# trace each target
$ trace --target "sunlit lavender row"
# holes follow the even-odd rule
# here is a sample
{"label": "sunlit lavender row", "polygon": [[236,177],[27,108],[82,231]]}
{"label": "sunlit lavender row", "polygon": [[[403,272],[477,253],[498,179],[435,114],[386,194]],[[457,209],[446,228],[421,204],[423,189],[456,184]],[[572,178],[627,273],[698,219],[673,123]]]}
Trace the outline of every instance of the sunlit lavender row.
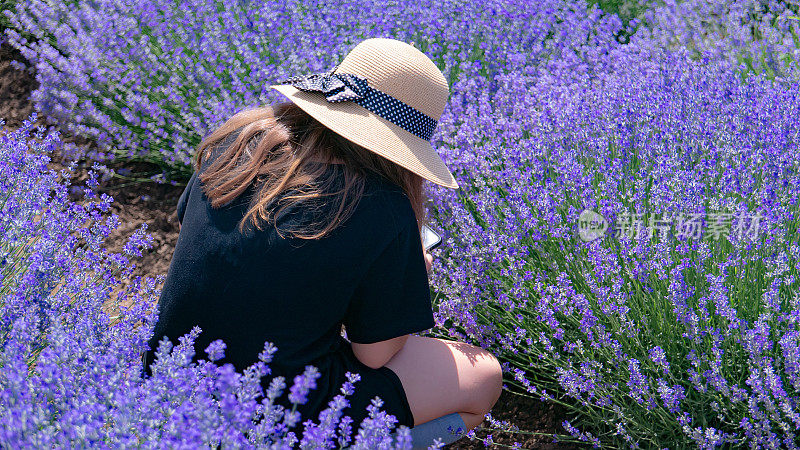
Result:
{"label": "sunlit lavender row", "polygon": [[[342,412],[359,381],[358,374],[348,374],[348,380],[315,423],[297,423],[301,415],[274,402],[290,383],[282,377],[272,378],[265,393],[261,387],[261,378],[270,376],[269,363],[277,348],[267,342],[258,362],[240,375],[229,365],[213,364],[224,356],[225,344],[217,340],[205,350],[208,358],[195,365],[193,342],[201,331],[198,327],[173,349],[167,340],[158,350],[152,377],[141,377],[141,352],[146,346],[155,318],[152,306],[158,296],[157,279],[130,278],[133,258],[151,245],[145,226],[131,236],[120,254],[106,251],[101,244],[119,224],[118,216],[106,214],[112,198],[93,194],[97,173],[91,172],[82,202],[70,202],[68,187],[72,172],[48,170],[49,155],[62,144],[56,134],[32,136],[29,123],[15,131],[0,129],[0,186],[4,195],[0,204],[0,280],[0,441],[4,448],[64,448],[68,447],[137,448],[217,447],[338,448],[345,446],[364,449],[380,447],[411,448],[408,428],[403,426],[391,437],[397,419],[380,410],[381,401],[373,402],[369,416],[356,430]],[[303,404],[319,373],[311,365],[288,386],[293,404]],[[130,283],[114,292],[124,280]]]}
{"label": "sunlit lavender row", "polygon": [[[452,236],[434,269],[435,285],[443,297],[437,318],[450,335],[474,339],[504,355],[506,372],[520,390],[562,403],[583,417],[574,435],[592,442],[636,447],[751,446],[758,448],[795,448],[800,418],[798,402],[800,348],[798,288],[800,259],[797,230],[800,217],[800,84],[752,74],[744,80],[737,67],[725,62],[693,61],[687,52],[653,52],[647,61],[638,53],[618,52],[615,69],[557,86],[509,73],[495,94],[465,108],[481,108],[479,124],[459,121],[470,112],[453,112],[448,128],[461,145],[448,154],[458,170],[465,193],[436,189],[436,215]],[[581,234],[583,211],[609,226],[594,235]]]}
{"label": "sunlit lavender row", "polygon": [[109,156],[134,155],[186,173],[190,156],[200,139],[238,110],[275,101],[278,95],[267,87],[284,76],[332,69],[356,43],[367,37],[391,37],[413,43],[439,65],[455,91],[478,81],[491,87],[492,75],[510,70],[535,73],[541,61],[552,59],[565,50],[585,46],[588,31],[602,30],[589,44],[604,46],[621,26],[616,18],[603,16],[599,10],[551,0],[532,6],[525,1],[481,2],[287,2],[283,1],[251,2],[192,1],[176,3],[158,0],[57,3],[35,0],[21,2],[12,22],[36,39],[28,40],[11,30],[9,39],[35,67],[41,86],[32,96],[41,110],[72,133],[94,138],[107,154],[91,155],[99,160]]}

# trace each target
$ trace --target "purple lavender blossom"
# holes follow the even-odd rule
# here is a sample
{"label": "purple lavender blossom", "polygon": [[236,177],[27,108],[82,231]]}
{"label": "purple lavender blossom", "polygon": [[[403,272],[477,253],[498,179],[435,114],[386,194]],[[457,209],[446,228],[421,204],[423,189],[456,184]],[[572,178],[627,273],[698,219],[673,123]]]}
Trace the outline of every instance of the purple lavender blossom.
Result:
{"label": "purple lavender blossom", "polygon": [[664,369],[664,374],[668,373],[669,369],[669,364],[666,358],[666,353],[660,346],[656,346],[649,350],[649,356],[651,361],[655,364],[660,367]]}
{"label": "purple lavender blossom", "polygon": [[[107,216],[110,196],[94,196],[76,204],[69,199],[67,170],[58,173],[47,168],[48,156],[60,145],[57,134],[30,137],[32,118],[16,131],[0,130],[0,272],[0,366],[0,446],[5,448],[32,447],[244,447],[291,447],[302,439],[321,443],[314,448],[335,448],[334,441],[350,439],[338,433],[341,424],[336,420],[357,379],[349,378],[345,392],[320,413],[320,424],[308,423],[301,439],[295,429],[297,415],[274,403],[286,386],[282,376],[271,380],[266,394],[260,384],[276,347],[267,342],[259,361],[240,374],[229,364],[221,366],[212,363],[224,356],[224,343],[216,340],[206,350],[210,361],[193,362],[194,342],[202,331],[196,327],[174,346],[165,339],[156,351],[151,377],[142,378],[142,355],[155,322],[155,307],[163,275],[155,279],[130,276],[134,267],[131,258],[152,241],[142,228],[136,231],[120,253],[111,253],[102,247],[105,239],[118,223],[115,216]],[[362,433],[382,435],[391,431],[392,423],[376,421],[360,425]],[[302,401],[313,384],[305,382],[291,388],[293,398]],[[109,292],[126,281],[113,302]],[[407,438],[395,448],[410,448]]]}
{"label": "purple lavender blossom", "polygon": [[291,403],[295,403],[302,404],[306,402],[308,392],[312,389],[316,387],[316,379],[321,375],[314,366],[307,366],[302,374],[296,376],[294,380],[294,384],[290,390],[289,399]]}
{"label": "purple lavender blossom", "polygon": [[226,347],[225,343],[221,340],[217,339],[209,344],[205,350],[208,356],[209,361],[218,361],[224,357],[224,352]]}

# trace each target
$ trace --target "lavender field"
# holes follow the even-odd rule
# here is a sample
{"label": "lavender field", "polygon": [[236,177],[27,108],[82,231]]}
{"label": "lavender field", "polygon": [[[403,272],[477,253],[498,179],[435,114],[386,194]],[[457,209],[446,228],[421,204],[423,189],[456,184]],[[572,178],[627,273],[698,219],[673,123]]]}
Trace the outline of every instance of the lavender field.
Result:
{"label": "lavender field", "polygon": [[[291,381],[276,376],[265,393],[260,387],[276,348],[267,342],[258,363],[242,374],[217,363],[224,354],[224,342],[212,344],[199,364],[191,362],[197,330],[176,347],[161,346],[152,378],[142,379],[140,356],[155,322],[155,305],[171,254],[174,203],[192,171],[191,156],[202,138],[237,111],[282,100],[268,85],[286,76],[330,69],[364,37],[390,37],[412,43],[435,62],[450,82],[451,96],[432,140],[462,187],[455,191],[428,184],[434,228],[446,231],[447,241],[436,251],[431,278],[436,324],[429,336],[472,342],[496,354],[504,367],[505,397],[542,406],[533,413],[499,417],[494,409],[480,429],[447,448],[798,448],[800,437],[800,4],[790,1],[585,1],[384,2],[95,0],[2,0],[1,43],[17,53],[9,66],[33,80],[24,96],[38,116],[0,129],[0,446],[7,448],[71,447],[112,448],[411,448],[408,433],[376,403],[353,441],[348,438],[353,423],[342,411],[359,380],[351,378],[315,423],[298,423],[299,414],[272,403],[284,390],[300,405],[319,375],[313,369]],[[126,183],[118,199],[104,192],[109,180]],[[14,115],[20,105],[0,96],[0,113]],[[558,420],[558,426],[532,426],[531,414]],[[156,211],[146,218],[130,211]]]}

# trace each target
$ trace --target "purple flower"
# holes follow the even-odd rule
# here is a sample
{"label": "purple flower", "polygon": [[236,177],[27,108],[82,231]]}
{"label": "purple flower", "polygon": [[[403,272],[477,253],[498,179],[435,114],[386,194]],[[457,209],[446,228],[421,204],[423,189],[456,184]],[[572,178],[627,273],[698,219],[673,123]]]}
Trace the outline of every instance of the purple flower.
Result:
{"label": "purple flower", "polygon": [[293,386],[290,388],[289,401],[293,403],[301,404],[306,402],[308,392],[312,389],[316,387],[316,379],[321,375],[315,366],[306,366],[306,367],[303,373],[295,377]]}
{"label": "purple flower", "polygon": [[651,360],[658,366],[663,368],[665,375],[669,370],[669,364],[666,359],[666,354],[664,350],[659,346],[655,346],[650,350],[649,355]]}
{"label": "purple flower", "polygon": [[663,379],[659,378],[657,381],[657,390],[664,405],[671,413],[678,413],[680,410],[680,402],[686,397],[684,390],[680,385],[670,386]]}
{"label": "purple flower", "polygon": [[[294,428],[300,415],[273,403],[286,386],[282,377],[272,379],[265,394],[260,380],[267,372],[265,365],[276,348],[267,342],[261,360],[240,373],[230,365],[218,366],[213,362],[224,357],[225,344],[217,339],[205,349],[209,360],[196,360],[194,343],[202,331],[196,326],[175,345],[166,338],[155,351],[150,376],[143,378],[141,353],[145,350],[157,315],[154,307],[164,275],[153,278],[132,277],[133,262],[128,258],[150,242],[142,226],[119,253],[107,251],[101,244],[119,223],[115,216],[106,217],[111,197],[98,196],[74,204],[69,197],[69,182],[48,168],[49,155],[59,144],[55,134],[30,139],[31,120],[18,130],[0,133],[0,186],[5,200],[0,200],[0,253],[2,281],[0,288],[0,363],[1,367],[0,416],[2,446],[11,448],[31,446],[58,447],[138,446],[143,442],[156,442],[165,447],[290,447],[299,441]],[[308,427],[302,439],[321,439],[332,448],[339,424],[336,419],[345,404],[339,399],[320,413],[320,423]],[[303,401],[314,380],[296,385],[291,393]],[[384,427],[384,434],[392,423],[374,423],[372,427]],[[382,433],[366,424],[369,433]]]}
{"label": "purple flower", "polygon": [[213,341],[209,344],[205,350],[207,354],[210,361],[217,361],[224,358],[224,351],[226,347],[225,343],[221,340],[218,339]]}

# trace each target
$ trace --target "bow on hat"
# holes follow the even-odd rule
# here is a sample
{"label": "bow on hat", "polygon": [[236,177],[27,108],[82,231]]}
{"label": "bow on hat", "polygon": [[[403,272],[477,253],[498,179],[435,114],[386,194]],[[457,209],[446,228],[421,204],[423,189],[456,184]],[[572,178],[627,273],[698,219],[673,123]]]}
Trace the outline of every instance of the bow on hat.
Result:
{"label": "bow on hat", "polygon": [[322,93],[328,102],[334,103],[346,101],[351,101],[422,139],[429,141],[437,125],[437,120],[425,114],[392,96],[370,86],[366,78],[348,73],[335,73],[337,67],[327,72],[290,77],[276,83],[284,85],[288,84],[301,91]]}
{"label": "bow on hat", "polygon": [[362,99],[365,96],[367,87],[367,80],[352,74],[325,72],[293,77],[277,82],[281,84],[290,84],[300,90],[308,92],[318,92],[324,94],[328,102],[338,102],[356,100]]}

